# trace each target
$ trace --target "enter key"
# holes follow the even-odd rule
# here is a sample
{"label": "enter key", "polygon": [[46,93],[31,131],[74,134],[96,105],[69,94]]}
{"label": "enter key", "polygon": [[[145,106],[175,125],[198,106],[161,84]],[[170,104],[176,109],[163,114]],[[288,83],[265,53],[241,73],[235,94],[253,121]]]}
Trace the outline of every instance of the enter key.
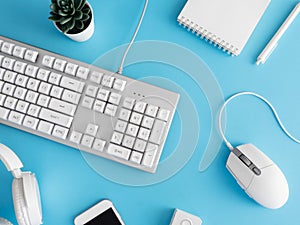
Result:
{"label": "enter key", "polygon": [[152,131],[150,136],[149,141],[153,143],[160,144],[161,142],[161,140],[165,131],[166,126],[166,122],[160,120],[156,120],[154,123]]}

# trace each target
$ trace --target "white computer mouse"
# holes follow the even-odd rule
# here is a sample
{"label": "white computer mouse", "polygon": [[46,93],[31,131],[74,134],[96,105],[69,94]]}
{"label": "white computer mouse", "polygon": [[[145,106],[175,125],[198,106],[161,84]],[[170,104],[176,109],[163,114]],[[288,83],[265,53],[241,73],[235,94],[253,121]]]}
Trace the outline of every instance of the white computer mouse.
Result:
{"label": "white computer mouse", "polygon": [[228,158],[226,165],[227,168],[237,181],[240,186],[244,189],[246,193],[258,203],[267,208],[276,209],[281,207],[287,202],[289,195],[289,189],[287,181],[284,175],[278,166],[269,158],[263,153],[258,148],[251,144],[245,144],[237,147],[231,152]]}

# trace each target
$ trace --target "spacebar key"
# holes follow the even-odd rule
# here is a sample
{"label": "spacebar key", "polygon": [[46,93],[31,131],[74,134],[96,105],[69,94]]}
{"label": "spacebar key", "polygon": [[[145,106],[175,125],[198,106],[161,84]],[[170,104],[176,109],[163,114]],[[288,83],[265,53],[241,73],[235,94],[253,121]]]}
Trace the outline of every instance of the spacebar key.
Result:
{"label": "spacebar key", "polygon": [[40,113],[39,117],[42,119],[47,121],[53,123],[69,128],[71,127],[71,125],[73,118],[62,114],[54,111],[43,108]]}

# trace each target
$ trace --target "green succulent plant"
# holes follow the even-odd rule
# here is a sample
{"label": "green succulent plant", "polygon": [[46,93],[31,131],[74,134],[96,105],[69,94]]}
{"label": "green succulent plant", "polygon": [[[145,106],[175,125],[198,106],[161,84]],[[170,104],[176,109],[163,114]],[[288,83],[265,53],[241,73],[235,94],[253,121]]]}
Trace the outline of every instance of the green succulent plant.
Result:
{"label": "green succulent plant", "polygon": [[88,24],[90,21],[91,14],[91,10],[87,4],[86,5],[86,0],[51,0],[50,10],[51,8],[49,20],[54,21],[59,28],[64,33],[78,33],[85,29]]}

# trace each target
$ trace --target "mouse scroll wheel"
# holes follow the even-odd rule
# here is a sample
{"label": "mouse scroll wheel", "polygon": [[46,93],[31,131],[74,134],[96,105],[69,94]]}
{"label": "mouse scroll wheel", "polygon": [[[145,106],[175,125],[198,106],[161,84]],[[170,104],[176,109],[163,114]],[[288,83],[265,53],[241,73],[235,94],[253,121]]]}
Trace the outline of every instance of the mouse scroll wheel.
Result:
{"label": "mouse scroll wheel", "polygon": [[239,156],[239,157],[244,164],[248,167],[253,163],[246,157],[246,156],[242,154],[242,155]]}

